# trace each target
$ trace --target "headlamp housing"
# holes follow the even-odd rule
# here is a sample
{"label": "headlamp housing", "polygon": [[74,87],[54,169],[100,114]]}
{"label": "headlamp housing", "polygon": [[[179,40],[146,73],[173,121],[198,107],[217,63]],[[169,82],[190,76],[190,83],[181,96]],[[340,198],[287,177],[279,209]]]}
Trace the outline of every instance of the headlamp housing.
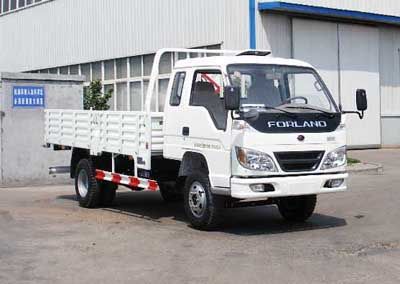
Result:
{"label": "headlamp housing", "polygon": [[344,146],[343,146],[332,151],[327,154],[322,164],[321,169],[322,170],[330,169],[342,166],[345,166],[347,163],[346,147]]}
{"label": "headlamp housing", "polygon": [[255,171],[274,172],[278,171],[276,166],[272,158],[268,154],[258,151],[244,148],[240,147],[235,147],[237,159],[239,161],[240,165],[247,169]]}

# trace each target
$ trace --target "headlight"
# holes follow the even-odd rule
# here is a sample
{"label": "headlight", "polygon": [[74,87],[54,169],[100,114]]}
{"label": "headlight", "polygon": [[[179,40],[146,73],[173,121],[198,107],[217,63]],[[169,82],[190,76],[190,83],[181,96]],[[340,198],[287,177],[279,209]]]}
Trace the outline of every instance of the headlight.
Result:
{"label": "headlight", "polygon": [[329,152],[325,158],[321,167],[322,170],[334,168],[346,165],[347,160],[346,153],[346,148],[347,147],[343,146],[331,152]]}
{"label": "headlight", "polygon": [[244,168],[252,170],[261,171],[275,172],[278,170],[277,169],[274,162],[270,156],[268,154],[261,152],[244,148],[238,147],[236,147],[236,152],[237,158],[239,162]]}

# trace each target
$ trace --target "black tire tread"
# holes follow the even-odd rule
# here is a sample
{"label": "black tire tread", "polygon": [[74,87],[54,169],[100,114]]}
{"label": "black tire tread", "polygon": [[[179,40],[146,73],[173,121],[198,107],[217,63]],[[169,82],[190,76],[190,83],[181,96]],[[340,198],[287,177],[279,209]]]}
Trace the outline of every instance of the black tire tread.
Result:
{"label": "black tire tread", "polygon": [[[303,222],[310,218],[314,211],[316,206],[317,200],[317,195],[304,195],[306,196],[301,196],[287,197],[281,198],[278,203],[278,208],[282,217],[289,221],[294,222]],[[301,206],[300,206],[294,210],[289,210],[287,207],[286,202],[296,199],[298,203],[301,202]]]}
{"label": "black tire tread", "polygon": [[98,183],[100,190],[100,205],[103,206],[111,206],[113,203],[116,195],[116,191],[118,187],[119,186],[111,182],[105,181],[100,181],[102,182],[98,182]]}
{"label": "black tire tread", "polygon": [[[198,172],[191,175],[186,178],[184,188],[184,206],[186,214],[192,226],[197,229],[202,230],[211,230],[216,228],[220,224],[221,220],[221,211],[222,207],[217,197],[212,194],[210,188],[211,188],[209,180],[207,175],[203,174],[202,172]],[[191,212],[189,205],[188,198],[190,187],[194,181],[200,182],[204,187],[206,191],[207,197],[207,208],[204,214],[200,219],[194,216]]]}
{"label": "black tire tread", "polygon": [[[78,199],[80,207],[90,208],[94,208],[98,206],[100,199],[100,190],[96,178],[95,169],[91,160],[89,159],[81,159],[78,163],[76,168],[75,177],[75,186],[76,192]],[[89,186],[88,192],[85,198],[80,197],[77,184],[78,180],[79,173],[81,169],[85,169],[88,172]]]}
{"label": "black tire tread", "polygon": [[183,200],[183,194],[177,190],[173,188],[171,188],[171,186],[165,183],[160,183],[159,185],[160,189],[160,193],[162,197],[165,202],[170,203],[178,202]]}

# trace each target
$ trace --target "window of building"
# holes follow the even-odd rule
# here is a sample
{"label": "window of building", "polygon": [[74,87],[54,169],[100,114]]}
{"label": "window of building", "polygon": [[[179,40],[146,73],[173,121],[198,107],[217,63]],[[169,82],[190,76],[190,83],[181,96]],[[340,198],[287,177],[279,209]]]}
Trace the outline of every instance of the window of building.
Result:
{"label": "window of building", "polygon": [[[104,61],[104,79],[107,80],[111,80],[115,79],[114,76],[114,60],[107,60],[109,61]],[[100,77],[101,79],[101,74]]]}
{"label": "window of building", "polygon": [[0,15],[3,13],[5,13],[13,11],[17,11],[27,6],[33,6],[33,5],[42,3],[48,1],[53,1],[51,0],[0,0]]}
{"label": "window of building", "polygon": [[143,110],[142,109],[142,84],[139,80],[139,82],[134,82],[130,83],[130,110],[137,111]]}
{"label": "window of building", "polygon": [[117,79],[127,78],[127,60],[126,58],[116,59],[116,67]]}
{"label": "window of building", "polygon": [[86,78],[86,82],[90,82],[91,81],[91,77],[90,64],[82,64],[81,67],[81,75],[85,76]]}
{"label": "window of building", "polygon": [[125,82],[121,83],[116,84],[116,90],[117,88],[116,96],[117,110],[123,111],[128,109],[128,105],[127,101],[128,97],[127,90],[127,83]]}
{"label": "window of building", "polygon": [[143,76],[150,76],[151,74],[152,67],[154,59],[154,54],[149,54],[151,55],[147,55],[143,56]]}
{"label": "window of building", "polygon": [[158,82],[158,111],[162,111],[161,112],[164,110],[165,100],[166,98],[169,81],[169,79],[160,79]]}
{"label": "window of building", "polygon": [[134,56],[136,57],[132,57],[129,59],[130,65],[130,77],[135,78],[133,77],[138,77],[142,76],[142,57],[140,56]]}
{"label": "window of building", "polygon": [[161,57],[160,62],[159,70],[160,74],[170,74],[172,70],[172,64],[171,57],[171,53],[166,53]]}
{"label": "window of building", "polygon": [[95,80],[102,80],[102,69],[101,62],[95,62],[91,64],[92,68],[92,81]]}
{"label": "window of building", "polygon": [[15,10],[17,7],[17,0],[11,0],[10,3],[10,10]]}
{"label": "window of building", "polygon": [[52,74],[58,74],[58,68],[51,68],[50,70],[49,68],[49,73]]}
{"label": "window of building", "polygon": [[107,93],[112,92],[112,97],[109,99],[108,104],[111,107],[108,109],[112,110],[115,110],[114,103],[115,92],[114,89],[114,84],[110,84],[108,85],[104,85],[104,93]]}
{"label": "window of building", "polygon": [[70,74],[73,75],[78,75],[79,73],[79,65],[73,65],[69,67],[70,71]]}
{"label": "window of building", "polygon": [[2,0],[2,12],[4,13],[9,11],[9,0]]}
{"label": "window of building", "polygon": [[180,103],[186,74],[185,72],[179,72],[175,74],[174,80],[171,92],[170,103],[171,106],[178,106]]}
{"label": "window of building", "polygon": [[[109,102],[111,110],[119,109],[128,110],[143,110],[145,99],[153,64],[155,54],[148,54],[129,57],[74,65],[40,70],[41,73],[45,73],[79,75],[85,76],[86,80],[85,86],[88,86],[90,81],[97,80],[103,80],[104,91],[114,90],[113,95]],[[151,107],[152,111],[163,111],[170,75],[174,62],[189,57],[189,53],[168,53],[162,56],[160,60],[160,73],[155,85],[151,103]],[[180,85],[175,86],[177,92],[182,92],[183,82],[185,78],[184,73],[180,79]],[[175,97],[173,103],[171,98],[170,100],[171,106],[175,103],[179,104],[180,98]],[[24,6],[34,4],[33,1],[26,1]],[[196,56],[205,56],[208,54],[199,54]],[[217,47],[210,47],[211,50]],[[0,0],[1,4],[5,0]]]}
{"label": "window of building", "polygon": [[69,74],[69,67],[67,66],[65,67],[60,67],[60,74],[67,75]]}

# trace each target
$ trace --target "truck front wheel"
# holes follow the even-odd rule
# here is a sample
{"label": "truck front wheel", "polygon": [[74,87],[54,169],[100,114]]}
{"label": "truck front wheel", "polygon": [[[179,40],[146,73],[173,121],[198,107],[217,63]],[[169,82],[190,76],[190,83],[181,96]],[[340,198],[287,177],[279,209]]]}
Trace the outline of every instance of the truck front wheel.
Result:
{"label": "truck front wheel", "polygon": [[93,208],[99,205],[100,200],[100,196],[101,192],[95,177],[95,170],[93,166],[91,161],[87,159],[81,159],[78,164],[76,168],[75,177],[75,187],[76,193],[78,200],[80,206],[87,208]]}
{"label": "truck front wheel", "polygon": [[298,196],[284,197],[280,198],[277,204],[282,217],[289,221],[294,222],[303,222],[307,220],[313,213],[316,205],[317,199],[317,195],[309,195],[305,196]]}
{"label": "truck front wheel", "polygon": [[216,227],[220,220],[220,211],[221,207],[218,203],[217,197],[212,194],[209,180],[207,175],[200,172],[187,177],[184,186],[184,206],[186,214],[192,226],[197,229],[208,230]]}

